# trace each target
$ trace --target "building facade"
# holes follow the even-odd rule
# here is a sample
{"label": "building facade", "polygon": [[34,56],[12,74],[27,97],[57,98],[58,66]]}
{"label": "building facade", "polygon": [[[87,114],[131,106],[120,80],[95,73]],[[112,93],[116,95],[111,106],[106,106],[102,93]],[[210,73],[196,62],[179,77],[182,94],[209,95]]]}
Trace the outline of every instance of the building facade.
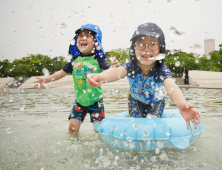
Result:
{"label": "building facade", "polygon": [[207,55],[208,55],[210,52],[215,51],[215,40],[213,39],[205,39],[204,42],[204,54]]}

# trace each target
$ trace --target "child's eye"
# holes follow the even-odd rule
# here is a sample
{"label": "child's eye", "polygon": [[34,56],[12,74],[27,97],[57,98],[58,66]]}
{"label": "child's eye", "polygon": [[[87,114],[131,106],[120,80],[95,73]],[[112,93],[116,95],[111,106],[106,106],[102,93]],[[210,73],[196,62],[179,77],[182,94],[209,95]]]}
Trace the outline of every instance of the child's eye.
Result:
{"label": "child's eye", "polygon": [[151,45],[154,46],[159,44],[155,42],[152,42]]}
{"label": "child's eye", "polygon": [[143,47],[145,45],[143,43],[139,43],[139,46]]}

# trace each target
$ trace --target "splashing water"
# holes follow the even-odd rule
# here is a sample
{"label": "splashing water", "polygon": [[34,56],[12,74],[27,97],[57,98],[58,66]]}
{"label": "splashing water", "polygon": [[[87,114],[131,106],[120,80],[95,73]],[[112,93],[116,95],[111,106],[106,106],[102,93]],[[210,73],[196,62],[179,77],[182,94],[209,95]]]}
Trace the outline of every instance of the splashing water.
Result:
{"label": "splashing water", "polygon": [[47,68],[43,68],[42,71],[45,77],[50,75],[48,69]]}
{"label": "splashing water", "polygon": [[172,37],[176,39],[177,39],[182,35],[186,33],[180,32],[174,27],[172,27],[170,28],[171,36]]}
{"label": "splashing water", "polygon": [[132,142],[132,138],[130,137],[128,137],[126,138],[128,142]]}
{"label": "splashing water", "polygon": [[149,136],[149,132],[145,129],[144,128],[142,132],[144,136]]}
{"label": "splashing water", "polygon": [[208,55],[205,57],[209,60],[212,58],[210,57],[212,56]]}
{"label": "splashing water", "polygon": [[137,124],[133,124],[133,128],[136,130],[138,130],[138,125]]}
{"label": "splashing water", "polygon": [[167,136],[170,136],[171,134],[168,130],[166,133]]}
{"label": "splashing water", "polygon": [[96,45],[96,50],[98,50],[98,52],[101,48],[102,47],[98,45],[97,47]]}
{"label": "splashing water", "polygon": [[179,67],[180,65],[180,61],[177,61],[175,64],[176,67]]}
{"label": "splashing water", "polygon": [[161,54],[159,54],[155,57],[149,58],[149,60],[161,60],[165,58],[165,54],[159,53]]}

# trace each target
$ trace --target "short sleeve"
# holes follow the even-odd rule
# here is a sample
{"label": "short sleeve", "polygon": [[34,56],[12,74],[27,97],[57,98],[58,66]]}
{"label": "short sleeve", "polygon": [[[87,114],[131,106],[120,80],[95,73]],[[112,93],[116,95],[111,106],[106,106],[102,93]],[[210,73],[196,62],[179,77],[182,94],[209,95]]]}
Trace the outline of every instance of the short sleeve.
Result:
{"label": "short sleeve", "polygon": [[127,76],[133,78],[135,78],[135,75],[136,71],[134,66],[132,62],[126,62],[121,65],[121,66],[125,68],[127,71]]}
{"label": "short sleeve", "polygon": [[72,74],[73,70],[72,63],[74,61],[73,57],[70,62],[69,62],[65,65],[64,65],[62,69],[64,69],[62,70],[69,74]]}
{"label": "short sleeve", "polygon": [[104,70],[106,70],[110,68],[111,64],[105,59],[99,57],[95,57],[95,58],[99,64],[100,68]]}
{"label": "short sleeve", "polygon": [[161,66],[161,74],[163,77],[163,81],[168,78],[172,78],[172,74],[170,70],[166,65],[167,64],[165,64]]}

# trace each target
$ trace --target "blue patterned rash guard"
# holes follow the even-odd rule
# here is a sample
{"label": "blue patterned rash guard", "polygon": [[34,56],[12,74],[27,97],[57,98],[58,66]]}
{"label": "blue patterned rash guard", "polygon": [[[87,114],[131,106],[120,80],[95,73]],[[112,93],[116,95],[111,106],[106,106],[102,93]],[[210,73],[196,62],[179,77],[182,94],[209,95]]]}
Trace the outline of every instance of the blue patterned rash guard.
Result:
{"label": "blue patterned rash guard", "polygon": [[152,69],[151,69],[147,75],[143,75],[141,70],[138,64],[134,65],[130,60],[130,62],[124,63],[122,65],[127,71],[127,76],[130,86],[130,94],[134,99],[143,103],[149,105],[156,103],[159,101],[164,99],[167,93],[163,84],[163,81],[168,78],[172,78],[172,74],[168,67],[164,64],[160,67],[156,66]]}

